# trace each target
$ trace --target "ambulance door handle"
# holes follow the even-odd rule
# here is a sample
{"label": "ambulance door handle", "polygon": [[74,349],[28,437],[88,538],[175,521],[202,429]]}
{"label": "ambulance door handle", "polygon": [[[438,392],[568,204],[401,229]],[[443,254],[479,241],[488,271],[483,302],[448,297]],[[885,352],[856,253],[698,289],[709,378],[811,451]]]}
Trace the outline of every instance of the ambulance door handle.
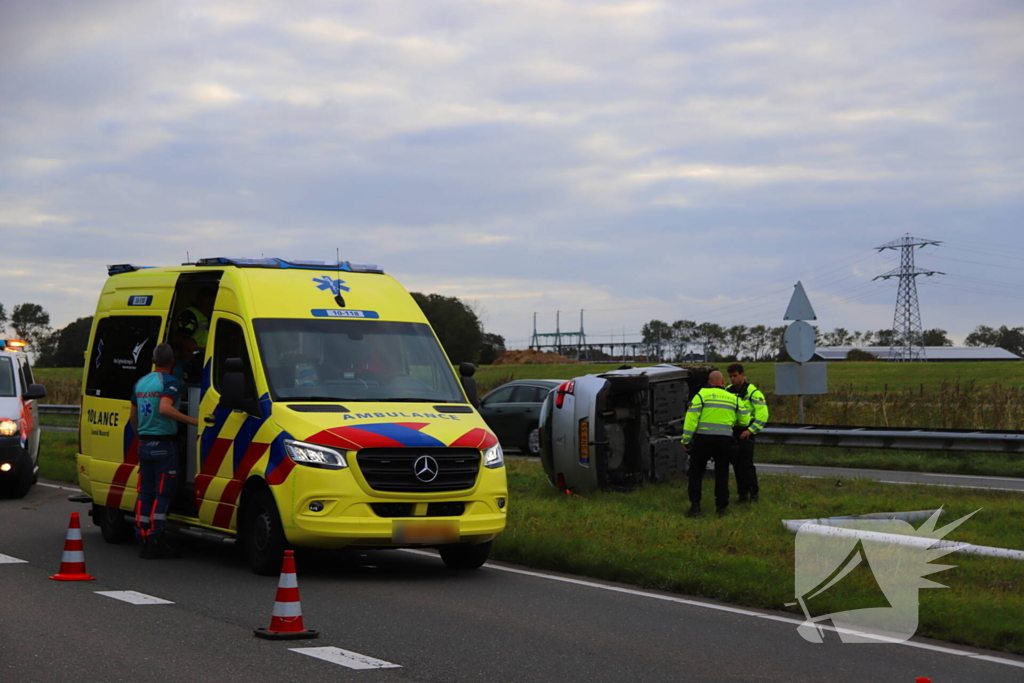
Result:
{"label": "ambulance door handle", "polygon": [[213,415],[209,415],[204,418],[204,422],[209,425],[212,425],[216,423],[216,419]]}

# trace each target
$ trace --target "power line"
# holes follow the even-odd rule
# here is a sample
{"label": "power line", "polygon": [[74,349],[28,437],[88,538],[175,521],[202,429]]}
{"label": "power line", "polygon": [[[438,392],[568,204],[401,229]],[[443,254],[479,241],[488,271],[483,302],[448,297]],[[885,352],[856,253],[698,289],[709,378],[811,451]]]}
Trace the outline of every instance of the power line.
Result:
{"label": "power line", "polygon": [[932,257],[944,260],[981,265],[1003,269],[1018,270],[1024,270],[1024,267],[1014,266],[1009,266],[975,261],[963,259],[959,259],[951,257],[934,256]]}

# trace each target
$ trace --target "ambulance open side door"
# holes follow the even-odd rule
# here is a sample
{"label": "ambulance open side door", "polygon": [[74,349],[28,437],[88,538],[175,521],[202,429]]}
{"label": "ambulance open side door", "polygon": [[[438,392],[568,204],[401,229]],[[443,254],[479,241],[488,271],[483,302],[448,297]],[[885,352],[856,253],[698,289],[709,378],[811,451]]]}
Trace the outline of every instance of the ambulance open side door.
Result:
{"label": "ambulance open side door", "polygon": [[[200,522],[221,529],[236,529],[237,506],[248,472],[253,464],[253,438],[266,419],[260,415],[261,406],[257,396],[252,361],[254,357],[247,336],[244,321],[236,315],[215,311],[211,321],[211,335],[203,371],[203,393],[198,412],[198,433],[196,495]],[[222,397],[225,374],[239,369],[245,378],[246,410],[225,407]]]}

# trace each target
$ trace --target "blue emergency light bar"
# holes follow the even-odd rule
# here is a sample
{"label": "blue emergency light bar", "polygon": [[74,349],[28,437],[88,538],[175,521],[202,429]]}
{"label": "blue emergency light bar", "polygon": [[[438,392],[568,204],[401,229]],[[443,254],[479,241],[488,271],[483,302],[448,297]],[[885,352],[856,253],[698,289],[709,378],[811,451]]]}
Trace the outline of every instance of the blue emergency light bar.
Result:
{"label": "blue emergency light bar", "polygon": [[324,271],[324,270],[350,272],[384,274],[383,269],[374,264],[362,264],[345,261],[292,260],[274,258],[250,258],[215,257],[200,259],[194,264],[199,267],[216,266],[228,266],[258,268],[301,269]]}
{"label": "blue emergency light bar", "polygon": [[141,266],[133,264],[118,264],[116,265],[108,265],[107,268],[108,276],[116,275],[121,273],[132,272],[152,267],[150,266]]}

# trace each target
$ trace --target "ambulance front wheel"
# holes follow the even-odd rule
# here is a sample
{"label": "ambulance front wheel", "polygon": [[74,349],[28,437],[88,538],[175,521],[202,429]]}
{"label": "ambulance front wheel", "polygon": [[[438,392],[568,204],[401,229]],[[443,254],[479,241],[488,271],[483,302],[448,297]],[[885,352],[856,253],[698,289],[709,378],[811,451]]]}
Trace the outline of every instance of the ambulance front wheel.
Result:
{"label": "ambulance front wheel", "polygon": [[244,508],[241,542],[244,555],[254,573],[267,576],[278,574],[281,568],[286,542],[280,517],[275,500],[269,490],[261,489],[254,494]]}
{"label": "ambulance front wheel", "polygon": [[438,548],[441,558],[448,568],[456,570],[468,570],[477,569],[485,563],[489,556],[492,542],[489,541],[475,545],[467,544],[445,545]]}
{"label": "ambulance front wheel", "polygon": [[116,508],[94,504],[92,511],[93,522],[100,528],[103,538],[107,543],[116,544],[128,543],[134,539],[134,528],[126,519],[124,511]]}

